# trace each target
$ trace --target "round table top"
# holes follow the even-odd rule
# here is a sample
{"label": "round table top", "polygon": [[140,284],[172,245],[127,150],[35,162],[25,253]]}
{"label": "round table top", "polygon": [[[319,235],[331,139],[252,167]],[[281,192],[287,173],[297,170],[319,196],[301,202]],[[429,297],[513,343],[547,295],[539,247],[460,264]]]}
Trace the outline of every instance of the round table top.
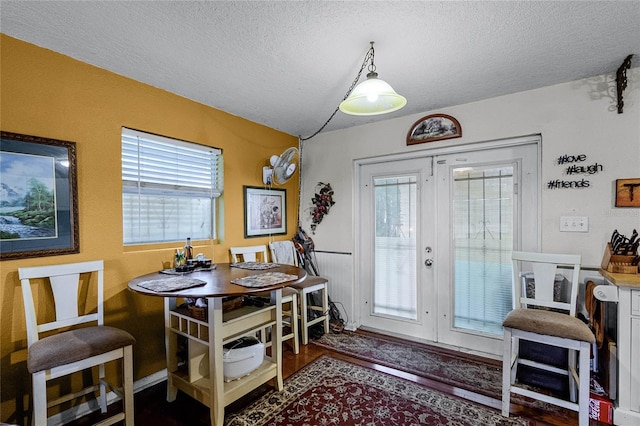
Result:
{"label": "round table top", "polygon": [[[164,274],[159,271],[134,278],[127,284],[130,290],[145,295],[167,297],[181,297],[198,298],[249,295],[254,293],[275,290],[301,283],[307,276],[307,272],[302,268],[296,266],[279,264],[273,268],[256,270],[234,267],[228,263],[215,264],[216,268],[208,271],[195,271],[182,276],[206,281],[205,285],[172,291],[160,292],[141,287],[136,284],[145,281],[178,276]],[[268,272],[279,272],[299,277],[295,280],[262,287],[247,287],[231,283],[232,280],[249,276],[262,274]]]}

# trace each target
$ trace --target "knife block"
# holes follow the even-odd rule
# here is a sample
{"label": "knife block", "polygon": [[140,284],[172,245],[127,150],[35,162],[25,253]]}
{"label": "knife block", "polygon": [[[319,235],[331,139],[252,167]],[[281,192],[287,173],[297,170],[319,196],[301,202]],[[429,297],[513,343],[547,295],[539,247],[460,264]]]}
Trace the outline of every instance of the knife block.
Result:
{"label": "knife block", "polygon": [[613,273],[634,274],[638,274],[639,269],[638,265],[632,265],[631,263],[635,256],[619,255],[614,255],[613,252],[611,243],[607,243],[601,264],[601,268],[609,272]]}

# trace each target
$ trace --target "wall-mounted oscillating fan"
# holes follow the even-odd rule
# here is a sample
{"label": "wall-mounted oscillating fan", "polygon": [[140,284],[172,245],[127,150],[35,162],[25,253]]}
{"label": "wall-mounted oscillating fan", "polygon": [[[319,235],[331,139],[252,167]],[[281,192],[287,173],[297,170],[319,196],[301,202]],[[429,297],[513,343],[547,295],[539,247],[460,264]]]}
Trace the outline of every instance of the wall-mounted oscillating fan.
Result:
{"label": "wall-mounted oscillating fan", "polygon": [[298,148],[292,147],[287,149],[279,156],[275,155],[271,156],[270,161],[271,167],[267,166],[263,167],[263,183],[266,185],[275,183],[276,184],[284,184],[291,178],[297,169],[298,157]]}

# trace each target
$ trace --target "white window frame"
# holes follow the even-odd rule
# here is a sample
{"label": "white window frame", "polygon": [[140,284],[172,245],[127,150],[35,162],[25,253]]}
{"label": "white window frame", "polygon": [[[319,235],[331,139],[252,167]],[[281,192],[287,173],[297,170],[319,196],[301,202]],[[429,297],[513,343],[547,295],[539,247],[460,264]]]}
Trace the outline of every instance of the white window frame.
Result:
{"label": "white window frame", "polygon": [[[221,149],[122,127],[122,148],[123,242],[124,246],[183,241],[187,236],[195,240],[217,239],[217,200],[223,193],[223,163]],[[158,215],[154,205],[166,207],[168,214],[163,213]]]}

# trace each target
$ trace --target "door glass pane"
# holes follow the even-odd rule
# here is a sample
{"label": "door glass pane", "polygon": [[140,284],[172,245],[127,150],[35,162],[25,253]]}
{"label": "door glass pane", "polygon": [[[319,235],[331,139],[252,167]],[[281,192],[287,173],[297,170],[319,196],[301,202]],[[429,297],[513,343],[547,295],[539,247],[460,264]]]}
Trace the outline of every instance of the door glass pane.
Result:
{"label": "door glass pane", "polygon": [[415,176],[374,178],[375,194],[375,252],[374,256],[375,274],[373,314],[398,317],[411,320],[417,320],[416,243],[417,181]]}
{"label": "door glass pane", "polygon": [[513,220],[514,192],[513,167],[493,167],[483,168],[459,168],[453,170],[454,258],[454,327],[502,335],[502,321],[511,308],[511,255],[513,244]]}

